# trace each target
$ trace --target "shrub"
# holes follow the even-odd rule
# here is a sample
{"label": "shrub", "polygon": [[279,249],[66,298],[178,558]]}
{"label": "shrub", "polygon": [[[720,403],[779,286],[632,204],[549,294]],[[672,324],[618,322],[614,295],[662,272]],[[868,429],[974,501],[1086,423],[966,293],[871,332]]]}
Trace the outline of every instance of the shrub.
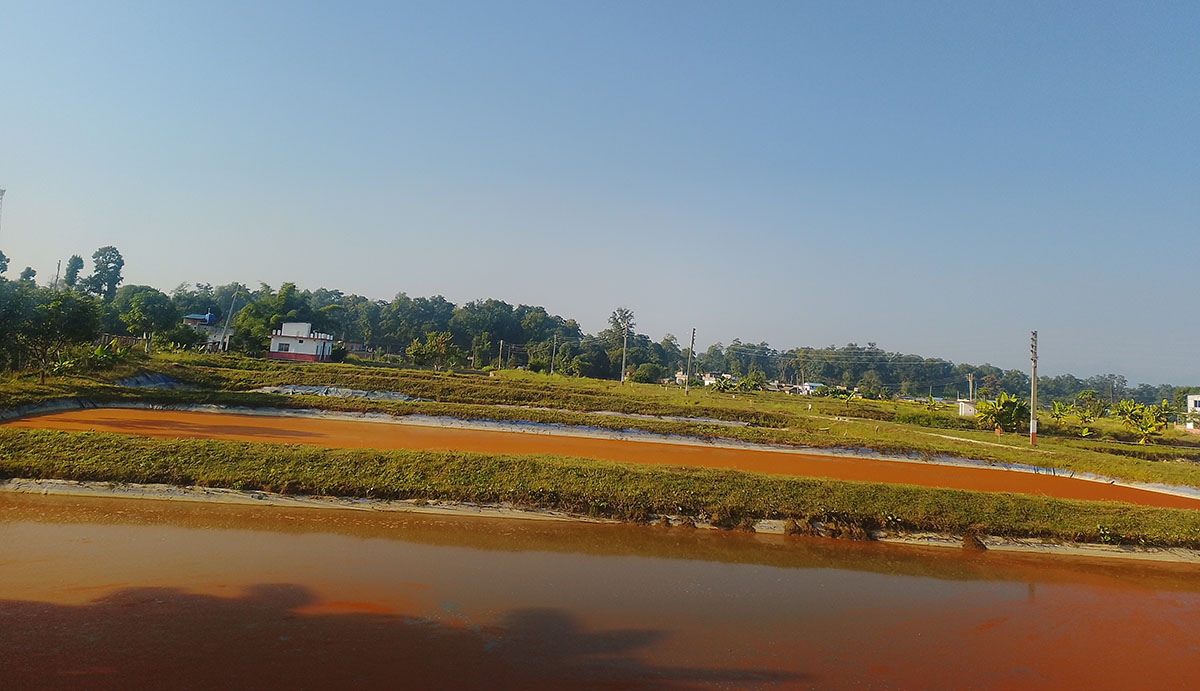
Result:
{"label": "shrub", "polygon": [[636,368],[633,374],[630,378],[632,382],[647,383],[652,383],[657,382],[664,377],[664,368],[657,364],[653,363],[643,363]]}

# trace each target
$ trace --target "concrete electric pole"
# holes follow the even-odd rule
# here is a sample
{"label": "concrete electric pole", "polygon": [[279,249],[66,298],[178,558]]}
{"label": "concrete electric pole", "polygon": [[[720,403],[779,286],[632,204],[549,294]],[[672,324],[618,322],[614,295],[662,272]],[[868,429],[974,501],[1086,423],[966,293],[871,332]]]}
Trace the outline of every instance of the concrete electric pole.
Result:
{"label": "concrete electric pole", "polygon": [[1030,442],[1031,446],[1036,446],[1037,434],[1037,331],[1031,331],[1031,360],[1032,366],[1031,383]]}
{"label": "concrete electric pole", "polygon": [[696,329],[691,329],[691,346],[688,347],[688,372],[684,373],[683,388],[683,395],[688,396],[691,389],[691,355],[696,349]]}
{"label": "concrete electric pole", "polygon": [[622,385],[625,383],[626,375],[625,371],[626,365],[626,355],[628,331],[629,327],[627,322],[624,328],[623,344],[622,355],[621,376],[620,380]]}

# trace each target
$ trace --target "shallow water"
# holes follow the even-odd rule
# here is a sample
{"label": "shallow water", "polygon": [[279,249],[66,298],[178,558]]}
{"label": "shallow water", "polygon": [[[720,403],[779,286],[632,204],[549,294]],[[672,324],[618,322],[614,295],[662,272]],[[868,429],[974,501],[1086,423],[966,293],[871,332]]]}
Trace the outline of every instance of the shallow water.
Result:
{"label": "shallow water", "polygon": [[1162,507],[1200,509],[1200,499],[1060,476],[980,468],[791,453],[779,451],[711,447],[585,437],[476,430],[316,418],[273,417],[196,412],[129,409],[92,409],[45,415],[11,422],[9,426],[116,432],[168,438],[182,437],[303,444],[339,448],[363,447],[385,449],[448,450],[520,454],[557,454],[630,463],[725,468],[773,474],[894,483],[995,492],[1015,492],[1072,499],[1108,500]]}
{"label": "shallow water", "polygon": [[1200,567],[1063,557],[1021,556],[663,528],[341,510],[193,504],[165,501],[0,495],[0,688],[67,687],[302,687],[555,688],[832,687],[1197,687],[1200,676]]}

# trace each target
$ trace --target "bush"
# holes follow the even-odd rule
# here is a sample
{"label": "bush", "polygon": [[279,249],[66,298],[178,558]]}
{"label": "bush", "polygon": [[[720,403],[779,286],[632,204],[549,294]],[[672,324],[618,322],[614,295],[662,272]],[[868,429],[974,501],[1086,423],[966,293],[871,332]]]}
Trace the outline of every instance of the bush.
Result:
{"label": "bush", "polygon": [[637,367],[630,379],[634,382],[645,383],[655,383],[662,379],[665,375],[665,371],[663,367],[654,363],[643,363]]}

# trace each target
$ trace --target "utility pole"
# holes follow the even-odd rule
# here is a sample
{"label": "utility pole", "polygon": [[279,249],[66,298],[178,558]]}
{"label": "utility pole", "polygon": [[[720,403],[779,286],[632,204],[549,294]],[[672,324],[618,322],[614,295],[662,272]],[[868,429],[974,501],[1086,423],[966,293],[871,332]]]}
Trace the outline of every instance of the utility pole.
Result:
{"label": "utility pole", "polygon": [[550,364],[550,374],[553,375],[554,373],[554,368],[557,346],[557,334],[554,334],[554,338],[552,350],[552,356]]}
{"label": "utility pole", "polygon": [[696,329],[692,328],[691,343],[689,347],[687,364],[685,376],[685,396],[688,396],[690,391],[690,385],[692,356],[694,351]]}
{"label": "utility pole", "polygon": [[504,340],[500,338],[499,347],[499,351],[498,362],[497,369],[503,369],[503,350]]}
{"label": "utility pole", "polygon": [[232,297],[231,302],[230,309],[223,329],[221,342],[223,351],[228,351],[228,332],[230,321],[234,312],[234,306],[236,303],[236,298],[241,291],[235,290]]}
{"label": "utility pole", "polygon": [[1031,360],[1032,366],[1031,383],[1030,442],[1031,446],[1036,446],[1037,436],[1037,330],[1031,332]]}
{"label": "utility pole", "polygon": [[626,367],[626,352],[627,348],[628,324],[626,322],[624,329],[622,357],[621,375],[620,380],[622,385],[625,383],[626,375],[625,371]]}
{"label": "utility pole", "polygon": [[969,387],[969,399],[972,403],[975,401],[974,390],[974,372],[967,374],[968,383]]}
{"label": "utility pole", "polygon": [[55,278],[53,285],[53,291],[58,292],[59,277],[61,269],[61,259],[57,262]]}
{"label": "utility pole", "polygon": [[2,208],[3,198],[6,190],[2,188],[0,188],[0,211],[2,211]]}

